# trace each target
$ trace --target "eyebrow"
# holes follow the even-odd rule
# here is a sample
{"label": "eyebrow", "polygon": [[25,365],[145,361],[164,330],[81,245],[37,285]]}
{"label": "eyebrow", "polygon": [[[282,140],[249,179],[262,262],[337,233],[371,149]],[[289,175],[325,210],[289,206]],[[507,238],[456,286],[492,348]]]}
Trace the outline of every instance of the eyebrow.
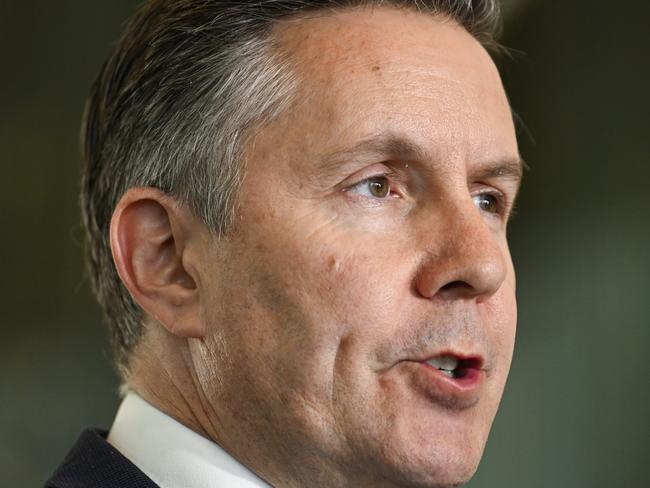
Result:
{"label": "eyebrow", "polygon": [[[327,154],[322,160],[322,169],[335,171],[348,162],[352,162],[356,160],[374,156],[378,154],[394,157],[404,158],[414,161],[434,161],[438,159],[426,149],[409,138],[393,133],[382,133],[363,140],[348,148]],[[519,154],[515,156],[506,158],[501,160],[476,163],[478,167],[471,172],[472,178],[477,179],[507,178],[520,183],[524,170],[527,166]]]}
{"label": "eyebrow", "polygon": [[487,179],[503,177],[517,181],[521,181],[524,170],[527,166],[521,157],[517,155],[517,157],[501,161],[485,163],[481,164],[478,170],[472,175],[478,179]]}
{"label": "eyebrow", "polygon": [[371,156],[379,154],[386,155],[397,156],[414,160],[426,161],[431,159],[431,154],[419,145],[407,138],[390,133],[386,134],[379,134],[363,140],[350,147],[327,154],[322,161],[324,169],[330,168],[335,169],[345,162],[365,156]]}

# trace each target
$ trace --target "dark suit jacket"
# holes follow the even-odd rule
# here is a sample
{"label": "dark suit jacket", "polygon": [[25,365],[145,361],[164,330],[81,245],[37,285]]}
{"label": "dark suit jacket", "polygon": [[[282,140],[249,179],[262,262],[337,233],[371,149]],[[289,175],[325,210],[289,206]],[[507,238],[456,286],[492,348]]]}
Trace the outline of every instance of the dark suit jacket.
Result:
{"label": "dark suit jacket", "polygon": [[88,429],[83,432],[62,463],[45,485],[46,488],[160,488],[110,444],[106,440],[107,431]]}

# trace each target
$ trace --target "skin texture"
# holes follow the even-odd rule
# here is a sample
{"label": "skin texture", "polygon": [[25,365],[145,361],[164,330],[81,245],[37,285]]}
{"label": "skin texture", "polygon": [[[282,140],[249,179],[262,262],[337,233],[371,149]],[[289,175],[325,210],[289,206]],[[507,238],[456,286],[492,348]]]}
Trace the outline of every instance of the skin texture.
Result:
{"label": "skin texture", "polygon": [[[302,84],[294,107],[258,132],[247,147],[245,177],[235,232],[226,239],[215,241],[181,204],[153,189],[131,189],[120,202],[113,218],[111,236],[116,265],[124,282],[148,316],[145,337],[133,356],[129,385],[149,401],[224,448],[274,486],[454,486],[469,480],[477,467],[505,384],[513,349],[516,323],[515,278],[506,238],[506,223],[520,183],[518,151],[510,110],[496,68],[480,44],[455,23],[413,12],[383,8],[351,10],[279,25],[277,33],[280,44],[290,55]],[[484,381],[469,397],[448,396],[438,391],[422,361],[446,352],[483,357]],[[372,193],[368,178],[391,188],[386,197]]]}

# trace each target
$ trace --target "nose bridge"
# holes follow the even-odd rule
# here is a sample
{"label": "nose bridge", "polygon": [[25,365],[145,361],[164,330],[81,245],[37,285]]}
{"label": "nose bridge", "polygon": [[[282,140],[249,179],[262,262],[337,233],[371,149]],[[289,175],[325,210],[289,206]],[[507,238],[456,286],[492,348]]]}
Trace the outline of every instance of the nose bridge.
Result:
{"label": "nose bridge", "polygon": [[425,251],[426,256],[421,265],[417,280],[417,288],[421,295],[430,298],[437,295],[443,295],[449,297],[488,298],[497,291],[505,279],[507,271],[506,258],[498,237],[488,224],[485,217],[470,200],[469,204],[459,203],[446,205],[439,213],[438,225],[426,241],[428,247]]}

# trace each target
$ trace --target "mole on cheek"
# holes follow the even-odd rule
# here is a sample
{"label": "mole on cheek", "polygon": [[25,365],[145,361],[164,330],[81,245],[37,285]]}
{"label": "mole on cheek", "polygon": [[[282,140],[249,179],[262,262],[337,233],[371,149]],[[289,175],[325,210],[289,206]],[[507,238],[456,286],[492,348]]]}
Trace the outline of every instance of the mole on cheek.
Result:
{"label": "mole on cheek", "polygon": [[328,270],[331,271],[338,272],[340,268],[340,263],[338,259],[333,255],[328,258]]}
{"label": "mole on cheek", "polygon": [[372,71],[375,72],[380,70],[380,67],[377,65],[376,65],[372,67]]}

